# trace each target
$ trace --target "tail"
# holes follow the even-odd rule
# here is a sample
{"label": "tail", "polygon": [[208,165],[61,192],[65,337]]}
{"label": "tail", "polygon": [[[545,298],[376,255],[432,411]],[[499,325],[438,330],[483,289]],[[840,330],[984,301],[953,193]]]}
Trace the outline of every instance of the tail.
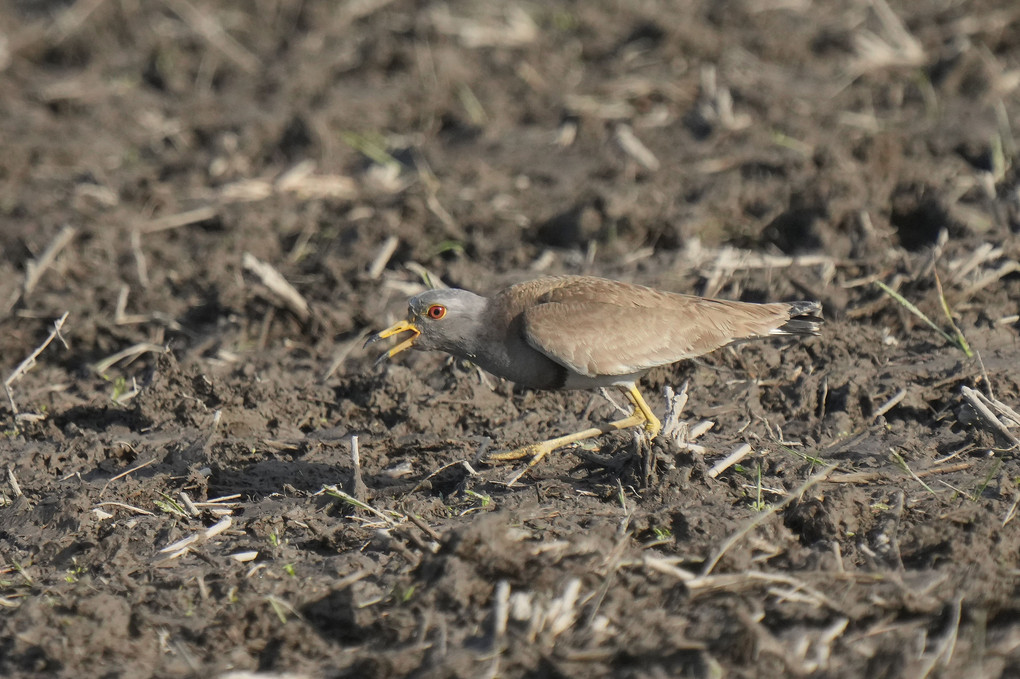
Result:
{"label": "tail", "polygon": [[796,301],[788,304],[789,320],[779,327],[770,331],[770,335],[820,335],[820,327],[823,322],[821,315],[822,309],[821,303],[813,301]]}

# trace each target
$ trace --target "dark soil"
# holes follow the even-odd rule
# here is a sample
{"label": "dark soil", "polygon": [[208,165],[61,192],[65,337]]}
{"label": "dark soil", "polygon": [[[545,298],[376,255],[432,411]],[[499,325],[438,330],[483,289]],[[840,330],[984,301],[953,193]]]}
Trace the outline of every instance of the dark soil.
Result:
{"label": "dark soil", "polygon": [[[1020,424],[981,415],[966,395],[1020,410],[1020,188],[1014,123],[1020,118],[1020,11],[1015,2],[834,2],[538,3],[318,2],[1,1],[0,17],[0,376],[13,378],[0,414],[0,675],[79,677],[220,676],[239,669],[319,677],[719,677],[1020,677],[1020,463],[1015,446]],[[482,292],[546,273],[591,273],[679,291],[752,301],[821,299],[827,319],[822,336],[791,344],[751,343],[649,373],[641,388],[661,415],[663,387],[690,384],[685,419],[716,423],[693,450],[661,435],[650,447],[626,433],[552,455],[511,488],[512,467],[486,465],[483,456],[618,417],[599,394],[526,392],[442,356],[410,352],[377,369],[363,338],[399,318],[425,277]],[[753,452],[715,477],[708,469],[745,442]],[[67,311],[66,323],[27,371],[16,372]],[[948,341],[878,285],[897,291],[954,340]],[[257,264],[272,267],[298,293],[288,302]]]}

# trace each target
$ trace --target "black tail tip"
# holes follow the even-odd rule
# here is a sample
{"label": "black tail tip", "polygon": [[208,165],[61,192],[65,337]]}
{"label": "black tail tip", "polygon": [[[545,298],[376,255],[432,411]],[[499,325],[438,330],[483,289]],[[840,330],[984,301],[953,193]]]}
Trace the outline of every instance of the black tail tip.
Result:
{"label": "black tail tip", "polygon": [[798,301],[790,303],[789,308],[790,319],[776,330],[776,334],[813,335],[820,335],[820,328],[823,322],[822,315],[822,306],[820,302],[814,301]]}

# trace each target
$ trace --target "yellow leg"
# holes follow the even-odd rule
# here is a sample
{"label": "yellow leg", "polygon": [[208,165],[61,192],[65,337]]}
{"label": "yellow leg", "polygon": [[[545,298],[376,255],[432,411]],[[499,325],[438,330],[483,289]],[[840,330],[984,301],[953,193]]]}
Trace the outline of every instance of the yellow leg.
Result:
{"label": "yellow leg", "polygon": [[491,455],[487,459],[491,461],[508,461],[531,457],[529,464],[509,480],[507,486],[512,485],[553,450],[583,440],[596,437],[613,431],[617,431],[641,425],[643,424],[649,439],[653,439],[661,429],[661,423],[648,406],[635,385],[631,385],[625,393],[634,407],[632,414],[625,418],[600,426],[526,446],[509,452]]}
{"label": "yellow leg", "polygon": [[632,385],[627,393],[628,398],[630,399],[635,408],[635,415],[639,411],[644,415],[645,429],[649,436],[649,440],[654,439],[661,429],[661,423],[644,400],[636,385]]}

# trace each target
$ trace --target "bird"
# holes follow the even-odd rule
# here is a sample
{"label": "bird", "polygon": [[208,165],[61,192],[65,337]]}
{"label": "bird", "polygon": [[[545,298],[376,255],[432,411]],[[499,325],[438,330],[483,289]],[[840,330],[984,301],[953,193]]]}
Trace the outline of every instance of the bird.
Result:
{"label": "bird", "polygon": [[378,357],[378,364],[406,350],[441,351],[473,363],[496,376],[535,390],[565,390],[616,387],[622,390],[634,408],[629,417],[487,457],[489,461],[502,462],[530,458],[528,464],[506,484],[512,485],[554,449],[611,432],[641,426],[650,441],[659,433],[662,424],[645,401],[636,383],[652,368],[695,358],[727,345],[767,337],[820,335],[822,305],[816,301],[754,303],[699,297],[593,276],[564,275],[544,277],[514,284],[488,297],[459,288],[429,289],[408,299],[408,316],[365,340],[365,346],[390,337],[412,333]]}

